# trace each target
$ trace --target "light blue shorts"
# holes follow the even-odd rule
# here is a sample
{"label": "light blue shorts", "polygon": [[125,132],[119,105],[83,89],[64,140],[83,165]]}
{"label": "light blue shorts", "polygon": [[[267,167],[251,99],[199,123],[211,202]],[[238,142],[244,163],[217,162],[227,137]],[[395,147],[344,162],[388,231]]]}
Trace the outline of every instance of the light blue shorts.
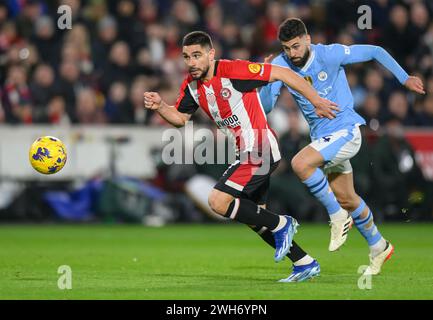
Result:
{"label": "light blue shorts", "polygon": [[322,155],[325,161],[323,169],[326,174],[335,172],[347,174],[352,172],[352,167],[349,160],[356,155],[361,147],[362,139],[361,133],[358,124],[350,128],[337,131],[331,134],[311,142],[310,145]]}

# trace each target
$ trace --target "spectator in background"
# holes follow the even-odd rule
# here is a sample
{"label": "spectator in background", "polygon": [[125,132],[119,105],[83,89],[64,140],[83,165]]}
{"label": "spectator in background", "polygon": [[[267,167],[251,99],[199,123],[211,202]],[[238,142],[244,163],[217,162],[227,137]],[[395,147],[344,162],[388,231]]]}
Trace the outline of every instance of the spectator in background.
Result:
{"label": "spectator in background", "polygon": [[247,0],[243,1],[233,0],[220,0],[221,7],[224,13],[224,17],[237,22],[239,26],[247,28],[252,28],[263,14],[266,12],[266,1],[262,0]]}
{"label": "spectator in background", "polygon": [[159,22],[158,21],[158,9],[157,2],[159,1],[151,0],[139,0],[137,17],[141,22],[145,26]]}
{"label": "spectator in background", "polygon": [[6,122],[6,115],[5,111],[3,107],[2,96],[2,92],[0,89],[0,124],[2,124]]}
{"label": "spectator in background", "polygon": [[[416,193],[420,193],[427,196],[427,183],[424,178],[421,171],[416,162],[414,152],[409,142],[405,139],[402,124],[399,118],[392,116],[386,122],[384,135],[380,137],[372,150],[374,186],[374,190],[371,191],[371,195],[374,195],[374,203],[382,207],[383,211],[388,218],[401,219],[401,215],[406,213],[409,208],[409,214],[413,214],[410,209],[418,205],[420,199],[425,199],[425,197],[412,197]],[[381,192],[386,189],[388,192]]]}
{"label": "spectator in background", "polygon": [[381,103],[377,95],[373,94],[369,94],[365,99],[363,105],[358,111],[361,116],[366,120],[367,127],[372,131],[376,131],[379,129],[381,122]]}
{"label": "spectator in background", "polygon": [[84,3],[86,4],[84,8],[83,9],[83,16],[89,28],[90,28],[95,25],[98,21],[102,20],[104,17],[108,15],[107,1],[105,0],[89,0]]}
{"label": "spectator in background", "polygon": [[10,122],[15,123],[30,124],[33,122],[32,109],[32,99],[30,90],[27,81],[27,72],[23,66],[19,65],[14,65],[9,68],[5,83],[4,98],[4,104],[6,117]]}
{"label": "spectator in background", "polygon": [[170,17],[169,19],[177,25],[180,34],[184,35],[190,32],[199,27],[199,21],[200,17],[197,9],[191,1],[187,0],[174,0],[172,5]]}
{"label": "spectator in background", "polygon": [[[278,28],[282,21],[286,18],[282,5],[279,2],[273,1],[267,3],[264,8],[265,15],[257,19],[255,23],[255,29],[250,47],[252,57],[253,56],[262,56],[266,50],[268,50],[274,42],[277,42],[277,36]],[[257,6],[260,5],[260,1],[255,1],[257,4]]]}
{"label": "spectator in background", "polygon": [[364,85],[368,93],[376,95],[380,100],[381,104],[385,105],[385,103],[387,99],[387,91],[385,88],[383,75],[376,69],[371,68],[370,70],[369,68],[364,79]]}
{"label": "spectator in background", "polygon": [[82,88],[87,85],[82,79],[80,70],[76,62],[70,60],[66,60],[61,63],[58,77],[56,81],[56,94],[61,95],[65,100],[66,106],[66,110],[71,120],[74,122],[76,121],[75,108],[76,102],[76,98],[78,91]]}
{"label": "spectator in background", "polygon": [[401,91],[394,91],[390,96],[388,102],[388,111],[390,115],[394,118],[398,119],[402,124],[407,125],[413,125],[414,123],[413,119],[409,112],[409,105],[407,97],[405,93]]}
{"label": "spectator in background", "polygon": [[35,45],[40,55],[40,61],[51,64],[53,66],[57,65],[59,60],[59,38],[55,32],[54,23],[51,17],[47,16],[41,16],[36,19],[34,26],[34,31],[31,40]]}
{"label": "spectator in background", "polygon": [[6,21],[8,22],[4,22],[1,26],[0,33],[0,49],[2,52],[6,52],[14,45],[19,43],[23,41],[23,40],[19,35],[17,31],[16,26],[12,21]]}
{"label": "spectator in background", "polygon": [[[336,35],[342,31],[346,29],[347,25],[353,23],[358,20],[357,9],[359,5],[355,0],[349,0],[345,1],[337,0],[331,0],[327,2],[326,7],[327,16],[326,19],[326,26],[332,34]],[[335,38],[330,41],[335,42]]]}
{"label": "spectator in background", "polygon": [[249,51],[245,46],[241,37],[240,30],[235,22],[231,20],[226,21],[220,31],[220,40],[222,56],[231,58],[229,51],[238,46],[241,46],[245,48]]}
{"label": "spectator in background", "polygon": [[152,64],[155,65],[163,63],[167,61],[171,61],[170,59],[166,59],[166,55],[167,53],[165,49],[166,48],[165,39],[166,34],[165,29],[162,25],[158,24],[151,24],[146,29],[146,34],[148,41],[148,48],[150,55]]}
{"label": "spectator in background", "polygon": [[42,12],[42,6],[41,1],[37,0],[28,0],[23,3],[23,7],[21,12],[16,21],[16,24],[18,31],[23,37],[28,38],[32,35],[34,25],[37,19],[41,16]]}
{"label": "spectator in background", "polygon": [[123,41],[117,41],[112,47],[109,54],[109,58],[107,66],[104,69],[103,74],[100,80],[102,92],[107,93],[110,85],[114,82],[124,82],[129,84],[129,82],[133,75],[133,71],[131,63],[130,49],[127,43]]}
{"label": "spectator in background", "polygon": [[422,37],[418,47],[414,56],[415,63],[415,67],[419,70],[433,70],[433,24],[432,22]]}
{"label": "spectator in background", "polygon": [[274,1],[268,3],[266,10],[263,26],[263,38],[267,46],[268,46],[277,40],[278,28],[281,23],[286,17],[283,5],[280,2]]}
{"label": "spectator in background", "polygon": [[130,104],[129,111],[130,109],[132,114],[131,117],[131,122],[137,124],[142,124],[149,125],[151,116],[154,114],[147,109],[143,108],[143,92],[147,91],[146,80],[142,77],[136,77],[132,83],[129,95],[129,106]]}
{"label": "spectator in background", "polygon": [[106,66],[108,62],[107,52],[109,52],[112,46],[116,40],[118,35],[117,24],[116,20],[110,16],[106,16],[100,20],[97,25],[97,32],[96,39],[92,43],[92,59],[95,63],[95,68],[98,73],[102,73],[104,66]]}
{"label": "spectator in background", "polygon": [[150,51],[145,47],[142,47],[137,53],[135,61],[135,75],[138,76],[142,75],[149,76],[161,75],[161,71],[157,68],[155,66],[152,62],[152,59]]}
{"label": "spectator in background", "polygon": [[417,42],[418,36],[414,28],[409,23],[409,14],[405,7],[401,5],[396,5],[391,8],[390,15],[390,24],[385,28],[382,40],[385,47],[389,49],[391,54],[405,69],[409,69],[409,62],[407,58],[414,51],[417,46]]}
{"label": "spectator in background", "polygon": [[369,6],[371,9],[373,21],[372,20],[373,24],[377,30],[377,33],[373,35],[374,39],[378,36],[380,36],[384,29],[389,23],[389,13],[393,0],[367,0],[365,4]]}
{"label": "spectator in background", "polygon": [[354,38],[351,34],[346,31],[341,31],[338,35],[336,41],[338,43],[340,43],[344,45],[350,46],[355,44],[355,42]]}
{"label": "spectator in background", "polygon": [[30,73],[35,65],[39,61],[39,57],[36,50],[35,50],[34,46],[30,45],[23,41],[23,42],[12,45],[7,52],[7,56],[3,58],[8,62],[6,66],[17,65],[21,65],[26,68],[26,73]]}
{"label": "spectator in background", "polygon": [[[167,26],[165,34],[165,58],[163,59],[175,59],[181,55],[181,49],[179,45],[181,42],[181,38],[179,33],[179,29],[173,24],[171,24]],[[154,62],[156,62],[155,60],[154,58]],[[162,53],[161,56],[163,56]]]}
{"label": "spectator in background", "polygon": [[219,38],[220,38],[221,34],[220,33],[224,26],[223,19],[223,12],[218,2],[212,2],[207,8],[205,12],[204,17],[205,22],[204,22],[206,30],[208,30],[208,32],[214,39]]}
{"label": "spectator in background", "polygon": [[[80,0],[59,0],[57,5],[66,5],[71,8],[72,18],[72,22],[73,24],[80,23],[84,23],[85,21],[84,17],[83,16],[83,12],[82,1]],[[54,6],[56,12],[58,6]]]}
{"label": "spectator in background", "polygon": [[80,70],[83,75],[90,75],[94,68],[92,57],[91,49],[89,32],[84,24],[76,24],[64,37],[64,44],[62,54],[62,60],[71,60],[77,64]]}
{"label": "spectator in background", "polygon": [[433,75],[432,75],[427,79],[426,84],[426,92],[431,93],[433,93]]}
{"label": "spectator in background", "polygon": [[98,104],[98,101],[96,93],[93,89],[87,87],[82,89],[78,91],[77,98],[76,113],[79,124],[102,124],[107,121],[106,117],[103,111],[102,105]]}
{"label": "spectator in background", "polygon": [[7,5],[7,4],[2,1],[1,3],[0,1],[0,28],[6,22],[8,18],[9,12]]}
{"label": "spectator in background", "polygon": [[430,16],[428,10],[426,6],[423,2],[419,1],[417,1],[412,3],[410,10],[410,19],[412,24],[414,28],[414,31],[417,37],[417,42],[419,42],[420,37],[426,32],[429,26]]}
{"label": "spectator in background", "polygon": [[236,59],[245,60],[251,60],[251,57],[250,52],[245,46],[239,45],[237,46],[233,46],[230,51],[229,51],[227,56],[231,59],[236,60]]}
{"label": "spectator in background", "polygon": [[66,110],[66,105],[65,101],[63,97],[58,95],[51,98],[52,99],[48,102],[47,109],[47,117],[46,121],[51,124],[60,125],[69,125],[71,122],[70,118],[67,113]]}
{"label": "spectator in background", "polygon": [[349,65],[347,69],[346,74],[347,78],[354,100],[354,108],[356,109],[360,107],[363,103],[366,95],[366,91],[359,81],[358,74],[352,70]]}
{"label": "spectator in background", "polygon": [[430,91],[430,94],[426,96],[423,102],[423,109],[420,114],[418,118],[418,124],[422,126],[424,126],[433,127],[433,91]]}
{"label": "spectator in background", "polygon": [[126,0],[118,1],[117,10],[118,32],[119,36],[119,40],[125,41],[129,46],[132,52],[135,53],[137,49],[143,46],[147,45],[147,41],[145,31],[146,26],[138,19],[136,15],[137,7],[137,1]]}
{"label": "spectator in background", "polygon": [[132,111],[129,106],[127,102],[127,97],[128,91],[126,83],[122,82],[113,82],[109,89],[108,96],[105,102],[104,111],[107,117],[107,120],[111,123],[116,123],[118,124],[131,122],[132,115]]}
{"label": "spectator in background", "polygon": [[34,73],[32,82],[30,84],[30,89],[34,108],[33,109],[33,114],[35,123],[36,122],[46,121],[47,115],[47,107],[48,103],[56,93],[54,83],[55,77],[53,68],[47,64],[39,64],[36,69]]}

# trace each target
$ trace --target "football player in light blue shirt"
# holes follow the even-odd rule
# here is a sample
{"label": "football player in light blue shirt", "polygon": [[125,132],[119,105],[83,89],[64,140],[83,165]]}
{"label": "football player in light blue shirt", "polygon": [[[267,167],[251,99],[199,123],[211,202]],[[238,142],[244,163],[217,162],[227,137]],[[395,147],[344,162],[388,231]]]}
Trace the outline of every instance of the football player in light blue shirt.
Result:
{"label": "football player in light blue shirt", "polygon": [[[311,192],[327,209],[331,223],[331,236],[329,251],[336,251],[346,240],[349,229],[353,223],[367,241],[370,248],[370,264],[364,273],[374,275],[379,273],[384,262],[389,259],[394,249],[390,242],[384,239],[374,224],[372,212],[361,198],[355,193],[350,159],[359,151],[362,139],[359,126],[365,124],[365,120],[354,110],[353,97],[344,70],[345,65],[373,60],[377,61],[392,73],[408,89],[420,94],[424,94],[423,82],[418,78],[409,76],[393,58],[382,47],[367,45],[357,45],[347,46],[339,44],[324,45],[320,44],[311,44],[311,40],[304,24],[300,19],[290,18],[281,23],[278,36],[284,51],[272,61],[273,64],[288,67],[303,77],[318,91],[321,96],[337,103],[339,109],[331,119],[320,116],[314,106],[300,94],[286,86],[293,96],[309,125],[312,143],[304,148],[293,158],[291,163],[294,171]],[[274,107],[284,83],[274,82],[261,88],[260,95],[266,114]],[[269,62],[269,56],[264,62]]]}

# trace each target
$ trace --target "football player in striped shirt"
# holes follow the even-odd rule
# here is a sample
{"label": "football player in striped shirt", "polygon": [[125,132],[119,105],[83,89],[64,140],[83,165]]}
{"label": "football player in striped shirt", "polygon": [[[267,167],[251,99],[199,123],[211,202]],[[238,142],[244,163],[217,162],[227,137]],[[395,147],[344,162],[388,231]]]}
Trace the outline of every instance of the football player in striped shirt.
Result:
{"label": "football player in striped shirt", "polygon": [[209,195],[209,206],[218,214],[250,226],[256,232],[268,243],[275,248],[274,260],[279,263],[286,255],[298,266],[310,266],[302,275],[292,281],[304,280],[319,274],[320,270],[319,264],[302,250],[293,240],[298,224],[296,220],[288,215],[274,213],[265,207],[271,173],[276,169],[281,158],[276,135],[268,124],[257,88],[277,80],[281,81],[304,96],[315,106],[318,116],[333,118],[338,108],[333,102],[323,98],[302,78],[288,68],[239,60],[215,60],[215,53],[210,36],[203,31],[194,31],[183,38],[183,57],[189,72],[180,88],[180,94],[174,106],[167,105],[157,92],[144,92],[144,104],[145,108],[154,110],[169,123],[177,127],[183,127],[194,112],[200,107],[219,128],[234,139],[237,151],[237,160],[228,168]]}

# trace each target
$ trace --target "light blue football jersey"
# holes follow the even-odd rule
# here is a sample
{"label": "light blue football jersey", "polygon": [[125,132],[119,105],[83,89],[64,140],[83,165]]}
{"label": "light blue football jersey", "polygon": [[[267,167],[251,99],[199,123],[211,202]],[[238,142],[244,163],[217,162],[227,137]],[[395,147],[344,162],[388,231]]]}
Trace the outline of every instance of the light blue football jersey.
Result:
{"label": "light blue football jersey", "polygon": [[[293,96],[309,125],[311,139],[315,140],[340,130],[350,128],[357,124],[365,124],[365,120],[354,110],[354,100],[343,67],[347,64],[367,61],[375,59],[389,70],[403,83],[407,80],[408,75],[388,53],[380,47],[368,45],[359,45],[347,46],[339,44],[325,45],[320,44],[314,45],[312,43],[310,56],[305,65],[301,68],[294,66],[284,52],[279,55],[273,60],[272,64],[290,68],[313,85],[320,96],[336,103],[340,110],[334,119],[321,118],[316,115],[314,106],[301,94],[284,84]],[[282,81],[275,81],[261,88],[260,95],[266,113],[270,112],[275,105],[283,85]]]}

